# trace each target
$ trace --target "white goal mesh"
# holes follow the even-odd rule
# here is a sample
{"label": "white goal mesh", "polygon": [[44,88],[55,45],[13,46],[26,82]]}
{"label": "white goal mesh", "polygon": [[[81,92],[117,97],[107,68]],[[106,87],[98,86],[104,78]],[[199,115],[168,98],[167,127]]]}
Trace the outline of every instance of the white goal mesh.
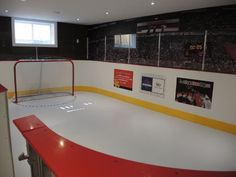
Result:
{"label": "white goal mesh", "polygon": [[74,95],[74,63],[70,60],[61,59],[61,60],[56,59],[54,60],[45,60],[39,59],[41,60],[20,60],[15,63],[14,68],[14,73],[15,95],[14,102],[19,102],[40,99],[48,98],[58,96],[70,95]]}

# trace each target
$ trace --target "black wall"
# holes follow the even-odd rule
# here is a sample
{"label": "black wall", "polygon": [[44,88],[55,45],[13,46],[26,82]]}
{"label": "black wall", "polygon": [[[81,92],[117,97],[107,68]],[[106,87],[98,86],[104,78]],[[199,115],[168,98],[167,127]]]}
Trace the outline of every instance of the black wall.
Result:
{"label": "black wall", "polygon": [[[137,32],[137,24],[141,22],[160,20],[179,19],[178,25],[179,29],[176,33],[161,32],[161,43],[159,67],[179,68],[195,70],[202,70],[202,51],[190,53],[186,50],[191,44],[196,45],[203,45],[205,29],[208,31],[207,42],[207,46],[204,71],[207,71],[236,74],[236,4],[230,6],[226,6],[202,9],[179,12],[130,19],[102,24],[86,26],[73,24],[58,23],[58,48],[38,48],[39,58],[59,58],[86,59],[86,36],[89,40],[89,60],[104,60],[105,36],[107,37],[106,41],[107,45],[106,56],[106,61],[128,63],[128,48],[118,48],[114,47],[114,34],[129,34]],[[158,50],[158,33],[150,34],[137,34],[137,47],[134,49],[130,49],[130,58],[129,63],[143,65],[157,66]],[[21,58],[35,58],[35,48],[25,47],[12,47],[11,26],[11,18],[7,17],[0,17],[0,60],[15,60]],[[80,42],[77,44],[75,39],[79,39]]]}
{"label": "black wall", "polygon": [[[38,52],[39,58],[61,58],[84,59],[86,56],[86,44],[87,30],[87,26],[72,24],[62,23],[58,23],[58,48],[45,48],[39,47]],[[11,17],[0,17],[0,60],[14,60],[22,58],[35,58],[36,53],[36,49],[33,47],[13,47],[12,44],[11,21]],[[79,39],[79,43],[76,43],[76,39]]]}
{"label": "black wall", "polygon": [[224,6],[211,8],[207,8],[194,10],[184,11],[172,13],[156,15],[125,20],[108,23],[98,25],[94,25],[90,26],[89,31],[89,36],[93,38],[98,38],[107,35],[121,34],[136,33],[136,27],[137,23],[141,22],[157,20],[161,20],[172,19],[176,18],[180,19],[179,25],[180,31],[201,31],[208,30],[212,31],[227,30],[236,30],[236,5],[229,6]]}

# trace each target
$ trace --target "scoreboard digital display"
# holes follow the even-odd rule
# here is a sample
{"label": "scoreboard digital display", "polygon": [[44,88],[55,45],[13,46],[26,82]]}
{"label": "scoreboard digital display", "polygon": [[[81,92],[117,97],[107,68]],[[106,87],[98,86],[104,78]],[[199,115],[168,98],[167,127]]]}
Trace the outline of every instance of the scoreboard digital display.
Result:
{"label": "scoreboard digital display", "polygon": [[204,47],[202,43],[194,43],[196,44],[192,43],[187,43],[185,46],[185,56],[188,57],[193,56],[197,56],[201,57],[203,54],[203,49]]}

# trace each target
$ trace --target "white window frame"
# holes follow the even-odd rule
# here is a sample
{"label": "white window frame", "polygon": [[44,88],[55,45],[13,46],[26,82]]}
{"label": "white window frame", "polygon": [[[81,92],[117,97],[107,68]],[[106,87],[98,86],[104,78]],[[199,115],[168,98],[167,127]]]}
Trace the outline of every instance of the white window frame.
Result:
{"label": "white window frame", "polygon": [[[17,18],[12,18],[11,22],[12,30],[12,46],[21,47],[49,47],[56,48],[58,47],[57,30],[57,22],[48,21],[38,20],[31,19]],[[54,26],[54,44],[44,44],[30,43],[32,44],[27,43],[23,44],[25,43],[16,43],[15,36],[15,22],[16,20],[25,21],[30,23],[41,24],[39,23],[43,24],[41,23],[49,24],[53,24]]]}
{"label": "white window frame", "polygon": [[[117,48],[136,48],[136,34],[117,34],[119,35],[114,35],[114,41],[116,37],[117,37],[121,38],[119,39],[119,43],[118,45],[115,41],[114,43],[114,47]],[[129,39],[127,40],[129,40],[129,44],[127,45],[123,44],[122,41],[122,36],[124,35],[129,35]]]}

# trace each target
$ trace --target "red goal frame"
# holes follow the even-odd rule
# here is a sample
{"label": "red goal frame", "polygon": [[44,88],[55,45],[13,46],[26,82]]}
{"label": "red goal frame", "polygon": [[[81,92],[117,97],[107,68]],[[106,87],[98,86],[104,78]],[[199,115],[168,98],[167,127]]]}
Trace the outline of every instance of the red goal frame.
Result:
{"label": "red goal frame", "polygon": [[72,96],[74,96],[74,62],[72,60],[68,59],[59,59],[61,60],[57,59],[37,59],[33,60],[21,59],[22,60],[17,60],[14,65],[14,87],[15,97],[15,101],[13,102],[18,103],[18,99],[17,84],[17,77],[16,73],[17,67],[20,63],[37,63],[46,62],[44,63],[50,62],[48,63],[55,62],[64,62],[69,63],[67,62],[71,63],[72,69],[72,89],[71,87]]}

